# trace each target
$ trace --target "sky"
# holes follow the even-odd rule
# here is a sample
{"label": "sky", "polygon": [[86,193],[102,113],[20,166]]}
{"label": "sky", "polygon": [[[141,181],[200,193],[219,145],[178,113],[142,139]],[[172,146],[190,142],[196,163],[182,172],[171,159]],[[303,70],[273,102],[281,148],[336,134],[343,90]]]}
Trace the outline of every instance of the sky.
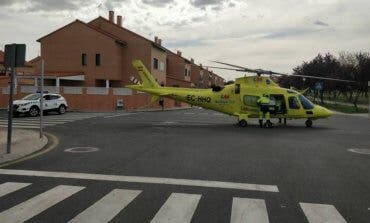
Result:
{"label": "sky", "polygon": [[[37,39],[77,19],[87,22],[99,16],[108,17],[108,10],[114,10],[116,15],[123,15],[123,26],[150,39],[159,36],[162,40],[164,46],[173,51],[180,50],[185,58],[193,58],[199,64],[214,66],[213,60],[221,61],[251,68],[261,68],[286,73],[291,73],[293,68],[299,65],[304,61],[309,61],[318,54],[346,52],[370,51],[370,0],[286,0],[282,1],[266,0],[113,0],[0,0],[0,50],[8,43],[27,43],[27,59],[32,59],[40,54],[40,46]],[[228,80],[244,75],[236,72],[220,70],[213,70]]]}

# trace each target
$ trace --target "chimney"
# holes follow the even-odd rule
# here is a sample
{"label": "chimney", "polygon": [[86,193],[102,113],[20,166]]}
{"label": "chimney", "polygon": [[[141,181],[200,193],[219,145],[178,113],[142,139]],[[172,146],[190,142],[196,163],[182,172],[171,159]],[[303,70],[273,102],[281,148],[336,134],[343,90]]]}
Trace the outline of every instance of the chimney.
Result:
{"label": "chimney", "polygon": [[202,65],[201,62],[199,66],[202,68]]}
{"label": "chimney", "polygon": [[162,43],[162,39],[158,39],[158,43],[161,47]]}
{"label": "chimney", "polygon": [[191,63],[194,64],[194,60],[195,59],[191,58]]}
{"label": "chimney", "polygon": [[182,56],[182,52],[178,50],[177,51],[177,55],[181,57]]}
{"label": "chimney", "polygon": [[109,11],[109,21],[113,23],[114,23],[114,11]]}
{"label": "chimney", "polygon": [[117,25],[122,26],[122,16],[121,15],[117,15]]}
{"label": "chimney", "polygon": [[156,43],[158,43],[158,36],[155,36],[154,41]]}

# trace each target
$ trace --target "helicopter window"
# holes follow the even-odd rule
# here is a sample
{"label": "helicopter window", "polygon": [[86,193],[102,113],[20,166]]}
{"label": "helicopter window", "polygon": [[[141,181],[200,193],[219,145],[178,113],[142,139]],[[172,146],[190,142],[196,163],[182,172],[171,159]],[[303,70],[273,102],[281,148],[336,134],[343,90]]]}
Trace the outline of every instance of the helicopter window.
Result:
{"label": "helicopter window", "polygon": [[243,100],[244,104],[248,106],[252,106],[257,107],[258,105],[257,106],[257,101],[259,98],[259,96],[247,95],[246,94],[243,98]]}
{"label": "helicopter window", "polygon": [[290,96],[288,100],[289,104],[289,108],[292,109],[300,109],[300,106],[298,101],[296,97],[295,96],[291,96],[291,98]]}
{"label": "helicopter window", "polygon": [[235,94],[240,94],[240,84],[235,84]]}
{"label": "helicopter window", "polygon": [[217,92],[221,91],[221,89],[222,91],[224,87],[220,86],[212,86],[212,91]]}
{"label": "helicopter window", "polygon": [[314,108],[314,104],[305,97],[302,95],[300,95],[298,96],[301,103],[304,109],[312,109]]}

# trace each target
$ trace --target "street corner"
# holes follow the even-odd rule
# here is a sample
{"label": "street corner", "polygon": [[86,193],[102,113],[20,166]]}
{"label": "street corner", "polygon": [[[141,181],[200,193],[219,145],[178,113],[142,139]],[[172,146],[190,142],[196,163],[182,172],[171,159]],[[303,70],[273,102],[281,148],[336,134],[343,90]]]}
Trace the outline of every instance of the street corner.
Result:
{"label": "street corner", "polygon": [[7,128],[0,128],[0,143],[1,147],[0,162],[0,167],[2,167],[31,158],[47,150],[48,152],[51,145],[57,143],[57,138],[53,135],[46,133],[41,139],[38,131],[26,129],[13,129],[12,138],[11,149],[8,153],[7,148]]}

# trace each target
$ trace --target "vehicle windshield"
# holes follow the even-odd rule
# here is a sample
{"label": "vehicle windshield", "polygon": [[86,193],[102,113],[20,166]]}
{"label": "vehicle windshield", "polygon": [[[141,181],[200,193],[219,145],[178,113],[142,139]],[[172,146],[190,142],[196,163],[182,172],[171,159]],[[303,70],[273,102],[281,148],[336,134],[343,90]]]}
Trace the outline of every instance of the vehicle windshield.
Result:
{"label": "vehicle windshield", "polygon": [[314,108],[314,104],[308,99],[302,95],[299,95],[299,99],[304,109],[312,109]]}
{"label": "vehicle windshield", "polygon": [[30,94],[32,95],[27,95],[27,96],[22,99],[24,100],[38,100],[40,98],[40,94]]}

